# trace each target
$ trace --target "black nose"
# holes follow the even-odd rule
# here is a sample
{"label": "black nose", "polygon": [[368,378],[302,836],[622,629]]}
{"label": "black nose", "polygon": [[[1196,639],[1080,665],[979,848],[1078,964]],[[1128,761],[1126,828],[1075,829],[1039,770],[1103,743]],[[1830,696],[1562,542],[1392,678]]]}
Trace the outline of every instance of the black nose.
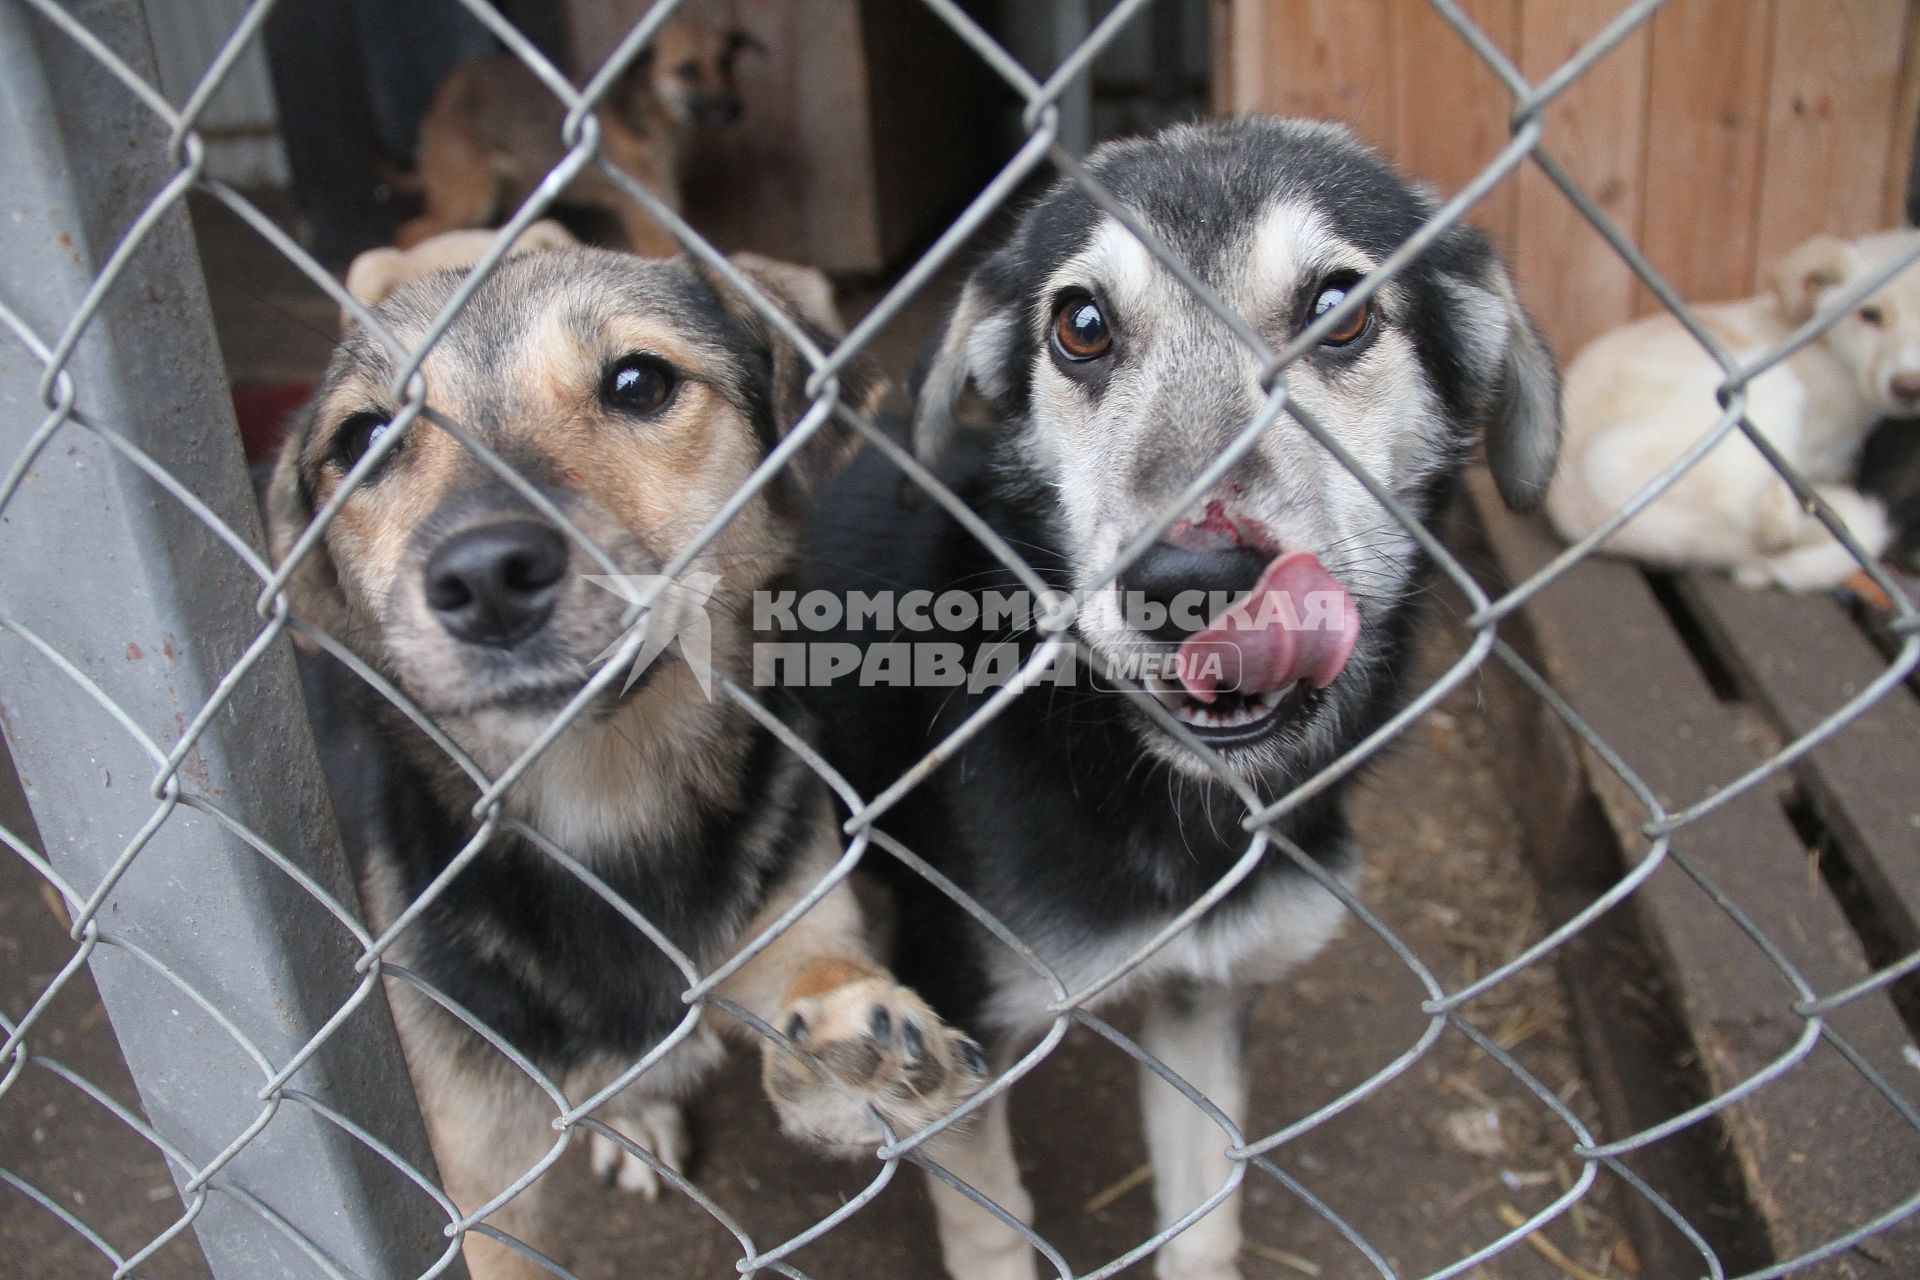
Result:
{"label": "black nose", "polygon": [[550,526],[530,520],[479,526],[450,537],[430,555],[425,570],[425,599],[444,629],[459,641],[508,649],[539,630],[551,615],[568,562],[568,546],[562,534]]}
{"label": "black nose", "polygon": [[1207,627],[1220,610],[1215,608],[1216,596],[1235,599],[1254,588],[1271,557],[1252,548],[1242,547],[1196,550],[1159,541],[1147,549],[1119,579],[1128,619],[1138,626],[1143,619],[1142,605],[1156,605],[1166,612],[1157,625],[1142,628],[1157,639],[1175,643]]}
{"label": "black nose", "polygon": [[697,106],[695,113],[700,122],[712,126],[725,126],[736,122],[741,114],[741,106],[738,100],[732,97],[707,98]]}

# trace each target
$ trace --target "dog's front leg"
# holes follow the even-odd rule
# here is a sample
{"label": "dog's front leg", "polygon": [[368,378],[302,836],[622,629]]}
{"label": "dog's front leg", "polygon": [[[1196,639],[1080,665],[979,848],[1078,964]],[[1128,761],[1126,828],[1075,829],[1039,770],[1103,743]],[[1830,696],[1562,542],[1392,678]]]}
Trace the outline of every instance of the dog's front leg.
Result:
{"label": "dog's front leg", "polygon": [[[1157,993],[1148,1003],[1140,1041],[1141,1047],[1206,1097],[1238,1127],[1245,1123],[1248,1093],[1244,1054],[1245,992],[1221,985],[1183,983]],[[1215,1194],[1230,1178],[1233,1166],[1224,1153],[1231,1139],[1211,1117],[1153,1071],[1141,1067],[1143,1120],[1153,1173],[1159,1226],[1166,1228]],[[1155,1274],[1161,1280],[1240,1280],[1237,1259],[1242,1245],[1238,1191],[1167,1244],[1157,1254]]]}
{"label": "dog's front leg", "polygon": [[[884,1139],[870,1112],[878,1111],[896,1136],[905,1136],[940,1117],[978,1090],[986,1075],[985,1053],[971,1039],[947,1026],[915,993],[898,982],[872,955],[853,890],[843,884],[834,888],[717,990],[719,995],[740,1005],[789,1039],[790,1046],[760,1038],[764,1083],[788,1135],[838,1154],[853,1155],[872,1150]],[[830,834],[817,854],[789,877],[789,889],[773,895],[742,936],[749,941],[769,929],[833,862]]]}
{"label": "dog's front leg", "polygon": [[[426,1087],[419,1091],[431,1143],[446,1192],[463,1214],[472,1212],[533,1167],[559,1138],[547,1122],[553,1113],[546,1097],[513,1068],[504,1066],[484,1073],[463,1065],[450,1051],[453,1036],[442,1034],[436,1043],[418,1035],[409,1045],[409,1064]],[[548,1179],[544,1175],[490,1215],[486,1223],[543,1252],[551,1247]],[[462,1253],[472,1280],[538,1280],[552,1273],[519,1252],[475,1229],[466,1235]]]}
{"label": "dog's front leg", "polygon": [[[944,1262],[952,1280],[1034,1280],[1037,1275],[1032,1247],[1021,1234],[930,1171],[928,1182]],[[936,1163],[1024,1223],[1032,1223],[1033,1201],[1021,1181],[1013,1150],[1005,1092],[989,1099],[969,1127],[950,1129],[929,1141],[926,1154]]]}

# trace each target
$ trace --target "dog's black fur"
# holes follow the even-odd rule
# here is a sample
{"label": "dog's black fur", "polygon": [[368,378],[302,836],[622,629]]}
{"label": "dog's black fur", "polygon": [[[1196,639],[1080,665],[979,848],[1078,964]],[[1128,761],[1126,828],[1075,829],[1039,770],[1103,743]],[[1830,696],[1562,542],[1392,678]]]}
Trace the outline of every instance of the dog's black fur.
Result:
{"label": "dog's black fur", "polygon": [[1861,491],[1886,503],[1895,536],[1884,558],[1906,574],[1920,574],[1920,430],[1914,420],[1888,419],[1879,424],[1864,444],[1856,478]]}
{"label": "dog's black fur", "polygon": [[[1220,784],[1173,777],[1170,763],[1143,756],[1128,695],[1083,684],[1068,688],[1043,683],[1015,700],[942,768],[888,812],[879,826],[949,877],[1021,937],[1067,944],[1175,913],[1207,891],[1247,849],[1240,802]],[[937,503],[923,502],[903,511],[896,502],[899,472],[875,449],[862,452],[823,497],[821,522],[811,533],[813,569],[808,586],[836,591],[1014,591],[1014,575]],[[873,797],[966,720],[994,691],[953,688],[863,689],[850,679],[810,690],[832,761],[863,796]],[[949,898],[894,858],[870,859],[898,898],[901,925],[893,959],[897,972],[947,1018],[980,1035],[981,1002],[990,990],[982,949],[1001,945]],[[1027,498],[1027,481],[1001,450],[970,443],[957,449],[943,480],[1054,586],[1067,589],[1057,537]],[[1288,813],[1280,830],[1335,870],[1348,862],[1347,824],[1336,787]],[[1375,726],[1394,710],[1415,610],[1397,610],[1377,639],[1389,675],[1376,687],[1355,735]],[[1294,863],[1269,855],[1209,919],[1222,919],[1269,878],[1302,875]],[[984,648],[1011,642],[1024,662],[1036,644],[1035,633],[975,631],[963,635],[968,671]],[[1307,774],[1254,780],[1254,789],[1271,800]],[[901,638],[840,631],[807,639],[866,642]],[[1420,506],[1443,496],[1438,486]]]}
{"label": "dog's black fur", "polygon": [[[555,1078],[596,1060],[635,1060],[662,1041],[686,1015],[683,976],[666,954],[603,897],[524,836],[501,829],[430,905],[408,935],[407,964],[426,981]],[[684,952],[697,958],[715,953],[793,867],[817,820],[817,784],[802,762],[762,726],[748,721],[741,730],[751,741],[741,779],[750,805],[700,808],[695,828],[682,839],[636,839],[621,847],[568,849],[612,892]],[[436,750],[389,703],[330,658],[301,654],[301,673],[345,844],[361,880],[375,872],[366,859],[379,850],[381,874],[408,903],[427,889],[479,831],[470,809],[479,792],[419,763]],[[795,706],[784,713],[801,725],[804,714]]]}
{"label": "dog's black fur", "polygon": [[[879,823],[1027,940],[1064,947],[1171,916],[1215,883],[1249,847],[1242,803],[1218,781],[1197,779],[1141,749],[1139,712],[1129,695],[1083,687],[1029,689]],[[1101,151],[1092,170],[1122,203],[1142,213],[1202,279],[1215,276],[1232,237],[1292,190],[1310,198],[1340,236],[1382,259],[1432,216],[1433,201],[1352,142],[1247,120],[1211,128],[1185,148],[1126,142]],[[981,543],[933,501],[899,502],[899,471],[869,447],[824,495],[813,530],[809,586],[835,591],[1014,590],[1018,581]],[[812,691],[832,759],[864,796],[873,796],[972,715],[993,692],[948,688],[864,688],[851,679]],[[997,307],[1030,309],[1040,320],[1011,328],[995,358],[1003,391],[989,406],[1000,423],[1020,423],[1031,412],[1029,374],[1045,325],[1037,284],[1083,248],[1103,215],[1078,186],[1060,183],[1025,213],[1008,244],[979,265],[970,280]],[[1427,378],[1459,429],[1456,463],[1465,459],[1499,389],[1474,372],[1443,278],[1481,278],[1496,266],[1486,238],[1464,226],[1447,232],[1400,277],[1412,305],[1405,321]],[[1281,796],[1377,727],[1401,705],[1418,593],[1396,599],[1370,601],[1362,643],[1368,660],[1310,698],[1304,716],[1335,702],[1340,734],[1296,737],[1286,766],[1248,779],[1265,798]],[[990,985],[981,957],[1001,945],[939,890],[891,859],[874,860],[892,871],[903,919],[894,964],[945,1015],[975,1030]],[[1072,589],[1055,501],[1010,430],[989,441],[957,444],[941,478],[1054,587]],[[1351,862],[1341,783],[1287,813],[1277,829],[1332,871]],[[1304,873],[1275,851],[1206,920],[1219,925],[1264,884]],[[1424,523],[1439,513],[1457,485],[1452,464],[1419,489],[1399,496]],[[974,632],[963,638],[971,661],[985,646],[1014,642],[1024,660],[1036,636]],[[907,637],[844,633],[823,638],[869,642]]]}

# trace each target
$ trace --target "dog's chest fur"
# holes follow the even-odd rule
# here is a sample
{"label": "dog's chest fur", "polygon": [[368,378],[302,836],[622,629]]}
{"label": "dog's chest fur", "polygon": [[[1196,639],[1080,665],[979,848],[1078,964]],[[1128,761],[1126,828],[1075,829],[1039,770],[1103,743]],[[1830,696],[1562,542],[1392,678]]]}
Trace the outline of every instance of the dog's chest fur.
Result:
{"label": "dog's chest fur", "polygon": [[[1087,1004],[1096,1009],[1140,990],[1174,982],[1232,985],[1278,981],[1321,950],[1346,922],[1347,910],[1332,892],[1301,876],[1265,877],[1247,898],[1206,916],[1178,933]],[[1073,997],[1122,969],[1175,918],[1171,912],[1114,931],[1073,938],[1034,938],[1037,952]],[[1044,1032],[1059,998],[1048,979],[1023,958],[1003,949],[995,951],[989,964],[992,994],[979,1015],[982,1025],[995,1031],[1030,1036]],[[1351,883],[1350,864],[1336,878]]]}
{"label": "dog's chest fur", "polygon": [[[685,1017],[685,976],[664,951],[601,894],[525,838],[502,830],[399,937],[392,956],[556,1077],[612,1059],[630,1062],[652,1048]],[[734,944],[741,927],[817,830],[823,803],[804,766],[770,734],[757,732],[744,759],[737,805],[692,809],[673,836],[638,834],[616,844],[565,850],[703,970]],[[357,863],[370,917],[382,929],[423,892],[471,840],[477,827],[464,807],[445,804],[441,790],[393,740],[394,726],[325,663],[303,663],[343,836]]]}

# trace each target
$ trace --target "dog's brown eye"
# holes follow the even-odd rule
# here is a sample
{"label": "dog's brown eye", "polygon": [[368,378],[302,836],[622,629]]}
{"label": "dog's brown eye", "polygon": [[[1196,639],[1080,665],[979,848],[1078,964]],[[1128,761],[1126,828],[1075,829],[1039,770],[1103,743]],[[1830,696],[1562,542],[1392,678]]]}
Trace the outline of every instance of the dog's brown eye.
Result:
{"label": "dog's brown eye", "polygon": [[364,411],[352,415],[343,423],[335,437],[335,453],[344,468],[350,469],[360,461],[384,435],[391,425],[389,416],[378,412]]}
{"label": "dog's brown eye", "polygon": [[[1366,335],[1372,326],[1373,312],[1370,300],[1360,305],[1350,316],[1321,338],[1321,346],[1337,348],[1350,346]],[[1351,273],[1343,273],[1331,278],[1323,285],[1314,302],[1308,324],[1317,321],[1344,301],[1361,277]]]}
{"label": "dog's brown eye", "polygon": [[655,412],[665,405],[671,397],[676,384],[673,371],[666,363],[653,356],[634,355],[626,357],[612,365],[605,374],[601,388],[601,398],[607,406],[629,414],[644,415]]}
{"label": "dog's brown eye", "polygon": [[1884,322],[1884,314],[1880,307],[1874,306],[1867,306],[1859,309],[1857,313],[1859,318],[1865,323],[1874,327],[1880,327]]}
{"label": "dog's brown eye", "polygon": [[1052,329],[1054,346],[1062,356],[1071,361],[1088,361],[1107,354],[1112,345],[1112,336],[1106,320],[1097,303],[1084,295],[1066,300],[1057,308]]}

